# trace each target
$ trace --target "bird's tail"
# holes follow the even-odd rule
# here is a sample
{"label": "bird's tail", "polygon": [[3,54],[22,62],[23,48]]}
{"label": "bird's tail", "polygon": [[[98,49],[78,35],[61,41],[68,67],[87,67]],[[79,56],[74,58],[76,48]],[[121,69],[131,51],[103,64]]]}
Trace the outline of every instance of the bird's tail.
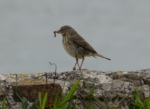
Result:
{"label": "bird's tail", "polygon": [[111,60],[111,59],[104,56],[100,54],[96,54],[98,53],[94,54],[94,56],[98,56],[105,59],[110,60]]}

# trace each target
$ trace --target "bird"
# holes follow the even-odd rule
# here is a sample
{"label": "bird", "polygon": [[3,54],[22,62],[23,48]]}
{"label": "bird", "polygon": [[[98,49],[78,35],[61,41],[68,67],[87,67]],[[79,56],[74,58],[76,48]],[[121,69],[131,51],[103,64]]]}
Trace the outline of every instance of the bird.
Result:
{"label": "bird", "polygon": [[[77,33],[75,29],[68,25],[64,25],[66,26],[62,26],[59,30],[55,31],[54,30],[54,34],[55,36],[53,37],[56,37],[56,33],[59,34],[63,35],[62,36],[62,43],[65,50],[69,55],[76,59],[75,66],[74,64],[73,70],[76,70],[76,65],[78,65],[79,69],[80,70],[81,70],[85,57],[91,57],[89,56],[97,57],[97,56],[108,60],[112,60],[111,59],[104,56],[98,53],[97,52],[86,40]],[[78,60],[81,59],[82,59],[80,66],[79,67]]]}

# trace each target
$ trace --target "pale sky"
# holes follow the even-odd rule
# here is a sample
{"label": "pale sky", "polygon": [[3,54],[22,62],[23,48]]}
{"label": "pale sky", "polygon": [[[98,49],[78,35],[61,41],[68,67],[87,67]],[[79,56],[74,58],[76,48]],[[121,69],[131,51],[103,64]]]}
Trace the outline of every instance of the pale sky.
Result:
{"label": "pale sky", "polygon": [[55,63],[57,66],[57,71],[60,72],[67,71],[71,71],[75,63],[75,59],[69,56],[63,48],[62,43],[62,36],[58,34],[55,39],[54,36],[53,31],[58,30],[61,26],[66,25],[70,25],[99,53],[112,59],[111,61],[106,60],[98,57],[97,58],[89,57],[85,58],[85,62],[83,64],[83,68],[86,68],[90,70],[111,71],[115,71],[120,70],[124,71],[145,69],[146,68],[150,68],[150,13],[150,1],[146,0],[147,1],[127,0],[123,1],[117,0],[106,0],[108,1],[100,0],[89,1],[83,0],[78,0],[74,1],[66,0],[65,2],[58,0],[52,1],[44,0],[46,1],[34,0],[26,0],[22,1],[18,0],[1,0],[0,3],[0,73],[29,73],[46,72],[50,72],[54,71],[54,67],[49,65],[49,62]]}

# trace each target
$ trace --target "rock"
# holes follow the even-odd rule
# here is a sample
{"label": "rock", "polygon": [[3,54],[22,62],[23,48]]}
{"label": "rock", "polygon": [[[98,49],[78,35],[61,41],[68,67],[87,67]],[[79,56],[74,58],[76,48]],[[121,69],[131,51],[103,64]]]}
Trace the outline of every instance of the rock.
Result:
{"label": "rock", "polygon": [[121,72],[115,72],[107,75],[111,77],[109,78],[112,78],[114,80],[120,80],[133,83],[135,87],[136,86],[141,86],[141,78],[140,74],[135,73]]}
{"label": "rock", "polygon": [[[47,74],[47,80],[48,82],[60,84],[62,91],[64,95],[67,94],[70,89],[74,83],[78,80],[80,80],[80,84],[79,87],[74,94],[75,98],[73,102],[77,109],[84,109],[85,107],[85,103],[87,103],[89,98],[89,94],[90,94],[93,89],[94,91],[93,95],[97,98],[93,98],[95,101],[92,101],[91,104],[92,107],[95,107],[95,109],[99,109],[99,107],[103,108],[102,104],[99,106],[95,104],[96,100],[97,99],[99,99],[102,103],[107,104],[107,105],[112,107],[116,107],[119,109],[128,109],[127,104],[132,98],[134,89],[137,88],[139,92],[142,99],[146,98],[149,96],[150,92],[149,88],[150,82],[150,69],[145,69],[137,71],[116,71],[118,72],[106,71],[108,72],[92,70],[85,69],[83,70],[70,71],[59,73],[52,72],[42,73],[42,72],[35,74],[28,74],[30,75],[24,74],[17,74],[17,79],[19,83],[23,83],[25,85],[29,85],[31,81],[38,85],[39,83],[45,84],[46,75],[44,74]],[[5,97],[7,94],[8,101],[11,107],[11,109],[23,109],[20,107],[22,107],[20,102],[16,102],[13,97],[14,95],[11,85],[12,83],[16,83],[16,74],[0,74],[0,90],[0,97]],[[30,102],[29,102],[30,106],[34,103]],[[32,90],[34,88],[28,88]],[[2,101],[0,101],[1,105]]]}
{"label": "rock", "polygon": [[6,79],[5,76],[0,74],[0,80],[2,81]]}

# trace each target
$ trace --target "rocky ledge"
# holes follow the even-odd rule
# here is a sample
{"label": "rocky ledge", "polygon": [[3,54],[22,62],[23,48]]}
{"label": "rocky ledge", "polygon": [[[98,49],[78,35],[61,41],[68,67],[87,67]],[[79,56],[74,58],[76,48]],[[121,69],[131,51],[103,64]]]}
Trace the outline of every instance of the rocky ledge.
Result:
{"label": "rocky ledge", "polygon": [[[24,74],[17,74],[17,79],[18,83],[27,84],[31,83],[31,81],[37,84],[45,83],[45,79],[47,77],[47,81],[53,83],[55,78],[55,83],[56,83],[60,84],[62,91],[63,89],[63,94],[66,94],[75,81],[80,80],[80,86],[78,93],[81,97],[81,98],[85,98],[84,100],[86,103],[86,99],[89,94],[91,90],[88,90],[94,88],[94,94],[96,98],[100,100],[104,103],[107,103],[107,105],[113,107],[117,107],[117,109],[128,109],[127,105],[132,98],[134,89],[137,88],[143,98],[147,98],[148,97],[150,92],[149,88],[150,82],[150,69],[146,69],[137,71],[124,71],[110,72],[112,71],[106,72],[101,71],[89,70],[85,69],[85,70],[70,71],[58,73],[52,72],[46,72],[34,74],[28,74],[30,75]],[[7,96],[7,102],[9,103],[9,107],[6,108],[17,109],[23,109],[22,106],[21,102],[16,102],[13,97],[12,83],[16,82],[16,74],[0,74],[0,105],[1,107],[2,100],[6,98]],[[78,98],[77,97],[78,103],[78,105],[79,109],[84,109],[84,105],[82,101]],[[93,103],[92,105],[95,105],[96,109],[99,109],[99,106],[98,106]],[[28,102],[31,104],[32,106],[32,102]],[[47,75],[45,78],[45,73]]]}

